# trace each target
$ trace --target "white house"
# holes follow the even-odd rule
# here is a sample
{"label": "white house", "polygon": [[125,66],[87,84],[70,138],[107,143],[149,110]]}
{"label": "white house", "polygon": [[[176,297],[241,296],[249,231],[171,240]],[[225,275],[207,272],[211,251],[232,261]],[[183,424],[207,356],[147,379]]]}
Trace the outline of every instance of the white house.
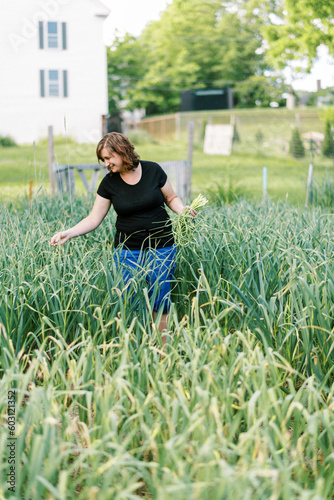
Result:
{"label": "white house", "polygon": [[0,135],[10,135],[19,143],[31,143],[47,136],[49,124],[53,126],[55,135],[66,135],[80,142],[96,142],[101,138],[103,131],[103,118],[108,112],[107,68],[106,49],[103,39],[103,23],[109,12],[105,5],[96,0],[0,0]]}

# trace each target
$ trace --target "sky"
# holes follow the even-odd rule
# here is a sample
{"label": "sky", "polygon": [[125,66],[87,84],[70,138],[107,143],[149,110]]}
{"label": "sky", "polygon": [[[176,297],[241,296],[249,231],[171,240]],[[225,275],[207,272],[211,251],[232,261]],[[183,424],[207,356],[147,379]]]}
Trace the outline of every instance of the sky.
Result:
{"label": "sky", "polygon": [[317,80],[321,80],[321,88],[325,89],[325,88],[334,86],[334,59],[328,55],[328,51],[327,47],[321,46],[318,50],[318,55],[319,61],[314,64],[312,70],[310,74],[300,79],[291,78],[291,74],[289,74],[289,71],[285,71],[286,79],[286,83],[290,84],[290,82],[295,90],[300,90],[317,91]]}
{"label": "sky", "polygon": [[104,4],[111,9],[111,14],[105,22],[104,29],[104,36],[106,44],[109,45],[113,40],[115,32],[122,36],[128,32],[129,33],[135,36],[140,35],[143,30],[150,21],[159,20],[161,14],[172,0],[99,0]]}
{"label": "sky", "polygon": [[[111,9],[111,13],[104,25],[104,33],[105,43],[109,46],[112,42],[116,33],[121,36],[128,32],[135,36],[139,36],[147,24],[151,21],[158,20],[161,14],[173,0],[99,0]],[[317,80],[321,80],[321,87],[326,88],[334,85],[334,59],[329,57],[327,49],[323,47],[318,51],[319,60],[314,66],[310,74],[300,79],[292,78],[290,71],[285,71],[286,83],[291,84],[295,90],[317,91]]]}

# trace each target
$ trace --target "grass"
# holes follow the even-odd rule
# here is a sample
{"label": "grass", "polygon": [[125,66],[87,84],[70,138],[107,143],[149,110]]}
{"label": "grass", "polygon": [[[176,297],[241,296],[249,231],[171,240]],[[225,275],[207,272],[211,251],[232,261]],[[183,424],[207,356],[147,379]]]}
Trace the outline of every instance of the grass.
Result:
{"label": "grass", "polygon": [[[301,133],[312,131],[324,132],[325,123],[319,117],[321,112],[318,108],[294,109],[238,109],[222,111],[183,113],[180,116],[180,134],[175,142],[175,130],[171,127],[172,135],[160,137],[150,143],[148,134],[141,130],[134,132],[134,142],[142,159],[157,161],[176,160],[183,160],[187,158],[187,124],[190,119],[195,122],[192,185],[194,195],[218,188],[220,192],[230,188],[252,200],[260,200],[262,196],[262,170],[265,165],[268,171],[268,196],[274,201],[287,200],[296,205],[303,206],[305,202],[307,177],[310,160],[308,152],[303,160],[296,160],[288,155],[288,147],[291,136],[291,127],[296,125],[297,114]],[[47,139],[34,144],[1,149],[0,174],[1,200],[13,200],[21,195],[28,195],[30,180],[33,180],[35,194],[40,188],[48,193],[49,185]],[[240,141],[233,146],[233,153],[230,157],[205,155],[203,151],[203,131],[206,123],[230,123],[232,113],[235,118]],[[73,163],[96,163],[95,144],[78,144],[70,138],[55,137],[55,161],[60,164]],[[333,160],[326,159],[316,152],[313,159],[315,183],[324,177],[333,178],[334,166]],[[82,182],[77,175],[76,180],[76,188],[79,193],[84,193]],[[256,141],[261,130],[262,142]],[[160,121],[157,130],[161,131]]]}
{"label": "grass", "polygon": [[[166,136],[171,140],[176,139],[186,141],[188,132],[188,121],[194,121],[194,139],[196,144],[202,144],[206,123],[228,125],[234,122],[241,141],[238,145],[243,152],[249,153],[251,148],[253,154],[259,153],[263,150],[268,151],[274,156],[287,153],[293,127],[297,126],[301,134],[313,131],[324,133],[325,129],[325,122],[322,117],[323,113],[319,108],[313,108],[298,108],[291,110],[284,108],[260,108],[207,111],[185,112],[179,113],[177,121],[174,114],[168,119],[163,122],[164,116],[148,118],[147,123],[141,122],[140,128],[150,132],[154,139],[160,141],[164,140]],[[259,144],[259,136],[263,138]],[[179,123],[176,128],[176,121]]]}
{"label": "grass", "polygon": [[[2,148],[1,152],[0,169],[0,183],[2,191],[0,200],[14,200],[18,197],[28,195],[30,180],[33,179],[35,192],[39,189],[49,190],[48,145],[46,140],[45,140],[31,145],[26,145],[9,148]],[[66,144],[65,138],[55,138],[55,161],[60,164],[73,163],[96,163],[94,145],[90,144],[82,144],[80,145],[69,139]],[[80,192],[80,185],[81,181],[77,177],[76,182]]]}
{"label": "grass", "polygon": [[[251,148],[245,152],[237,144],[234,154],[229,157],[205,155],[199,146],[195,146],[193,156],[192,190],[194,195],[206,192],[218,186],[225,188],[230,185],[240,193],[253,200],[259,200],[262,196],[262,170],[265,165],[268,170],[268,196],[274,201],[287,200],[294,204],[302,206],[305,202],[309,159],[296,160],[283,153],[273,156],[264,151],[260,153]],[[41,189],[47,192],[49,188],[49,177],[47,159],[47,145],[45,141],[34,145],[3,149],[0,165],[1,200],[13,200],[19,196],[28,194],[31,178],[34,183],[34,193]],[[187,159],[187,145],[183,143],[162,143],[140,144],[137,149],[142,159],[150,159],[157,162],[161,161]],[[95,146],[91,144],[79,145],[70,141],[66,144],[65,140],[57,140],[55,146],[56,159],[59,164],[65,163],[95,163]],[[314,161],[314,176],[316,182],[325,176],[333,177],[334,168],[333,161],[317,156]],[[79,193],[84,193],[84,188],[81,180],[77,175],[76,180],[76,188]]]}
{"label": "grass", "polygon": [[[195,222],[192,245],[179,248],[169,326],[169,350],[162,355],[160,334],[151,322],[152,301],[147,298],[143,269],[133,284],[134,290],[123,288],[121,277],[113,263],[114,214],[110,214],[95,232],[55,249],[48,244],[52,233],[85,217],[94,198],[52,199],[39,195],[30,202],[22,197],[14,204],[0,205],[1,242],[0,319],[0,410],[4,426],[0,444],[2,470],[7,472],[7,390],[16,390],[16,465],[17,475],[15,495],[7,491],[5,481],[0,483],[0,496],[11,498],[102,500],[126,499],[189,500],[253,499],[331,498],[334,487],[333,339],[334,331],[334,218],[329,209],[318,208],[302,210],[283,203],[256,203],[248,201],[204,206]],[[138,306],[130,299],[135,291]]]}

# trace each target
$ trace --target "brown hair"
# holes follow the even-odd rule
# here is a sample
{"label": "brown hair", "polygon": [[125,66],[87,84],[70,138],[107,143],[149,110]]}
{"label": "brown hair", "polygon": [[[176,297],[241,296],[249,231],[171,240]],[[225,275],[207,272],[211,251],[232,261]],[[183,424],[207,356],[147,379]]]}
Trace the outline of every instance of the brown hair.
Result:
{"label": "brown hair", "polygon": [[107,134],[101,139],[97,145],[96,152],[97,157],[99,162],[103,160],[101,154],[102,149],[106,148],[110,152],[115,152],[121,156],[124,164],[125,170],[131,171],[137,168],[139,164],[140,157],[135,151],[133,145],[126,136],[120,133],[116,132],[112,132]]}

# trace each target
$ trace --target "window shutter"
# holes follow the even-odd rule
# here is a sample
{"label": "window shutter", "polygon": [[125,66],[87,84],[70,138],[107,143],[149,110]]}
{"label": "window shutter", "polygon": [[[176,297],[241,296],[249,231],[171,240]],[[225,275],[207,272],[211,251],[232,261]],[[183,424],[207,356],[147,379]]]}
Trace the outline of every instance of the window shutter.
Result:
{"label": "window shutter", "polygon": [[64,70],[63,73],[63,95],[64,97],[68,97],[68,74],[67,70]]}
{"label": "window shutter", "polygon": [[44,49],[44,29],[43,22],[41,21],[39,21],[39,47],[40,49]]}
{"label": "window shutter", "polygon": [[45,97],[45,72],[44,70],[40,70],[40,95],[41,97]]}
{"label": "window shutter", "polygon": [[62,25],[62,48],[63,50],[67,50],[67,26],[65,22],[63,22]]}

